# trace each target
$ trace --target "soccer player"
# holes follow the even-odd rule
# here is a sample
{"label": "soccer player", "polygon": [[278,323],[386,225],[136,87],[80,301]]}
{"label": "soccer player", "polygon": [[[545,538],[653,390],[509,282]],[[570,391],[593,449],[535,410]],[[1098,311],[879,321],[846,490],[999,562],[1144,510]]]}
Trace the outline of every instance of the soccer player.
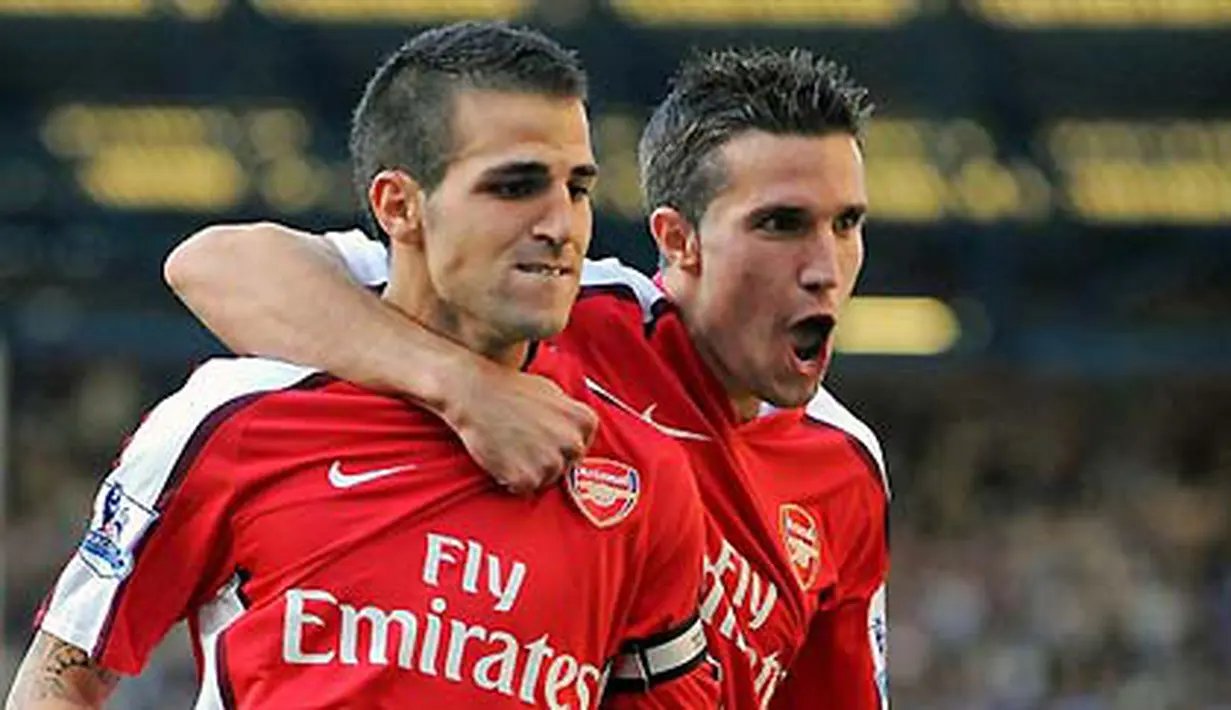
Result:
{"label": "soccer player", "polygon": [[[611,260],[586,264],[581,296],[557,344],[587,361],[593,390],[681,442],[692,459],[711,524],[701,614],[724,673],[724,705],[733,708],[870,710],[887,707],[884,594],[887,571],[887,489],[879,445],[873,433],[819,385],[832,351],[832,331],[862,269],[866,195],[859,134],[870,110],[864,93],[839,66],[804,51],[746,50],[703,54],[687,60],[644,131],[638,156],[651,229],[664,260],[663,272],[653,281]],[[568,459],[584,436],[576,416],[542,380],[492,371],[436,337],[389,327],[387,317],[345,272],[371,287],[384,281],[385,254],[379,245],[354,232],[316,236],[268,224],[214,228],[182,244],[167,263],[168,280],[196,313],[234,348],[322,364],[428,403],[504,478],[518,488]],[[539,447],[500,446],[530,434]],[[377,353],[362,344],[382,342]]]}
{"label": "soccer player", "polygon": [[705,525],[694,477],[678,445],[588,391],[577,363],[541,339],[559,332],[575,299],[592,222],[589,194],[596,175],[584,103],[585,77],[575,57],[538,33],[482,22],[430,30],[410,40],[376,72],[354,116],[352,153],[371,217],[388,239],[391,262],[384,300],[390,309],[501,367],[545,376],[597,413],[599,426],[589,447],[561,484],[532,499],[506,495],[476,466],[443,422],[425,410],[308,368],[261,359],[212,360],[149,414],[102,485],[88,534],[54,587],[9,702],[13,710],[100,707],[118,674],[139,673],[150,651],[176,620],[189,618],[203,675],[197,708],[594,708],[606,689],[606,708],[714,708],[719,684],[705,658],[705,636],[697,615]]}

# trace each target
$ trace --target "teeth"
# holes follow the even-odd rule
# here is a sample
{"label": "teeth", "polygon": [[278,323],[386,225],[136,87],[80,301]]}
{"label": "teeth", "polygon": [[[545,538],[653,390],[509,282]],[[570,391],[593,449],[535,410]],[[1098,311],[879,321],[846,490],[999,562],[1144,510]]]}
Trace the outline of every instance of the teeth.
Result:
{"label": "teeth", "polygon": [[566,271],[562,268],[543,265],[527,265],[520,268],[530,273],[557,276],[563,275]]}

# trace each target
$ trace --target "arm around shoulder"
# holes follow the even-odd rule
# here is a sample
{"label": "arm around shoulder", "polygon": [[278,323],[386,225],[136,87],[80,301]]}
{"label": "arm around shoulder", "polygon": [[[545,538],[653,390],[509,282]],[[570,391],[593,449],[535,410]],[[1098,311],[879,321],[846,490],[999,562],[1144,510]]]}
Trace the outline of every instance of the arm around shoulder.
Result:
{"label": "arm around shoulder", "polygon": [[490,361],[421,326],[362,287],[385,281],[385,248],[356,231],[319,236],[268,222],[245,225],[215,225],[193,235],[171,253],[164,268],[167,282],[200,320],[234,350],[314,367],[372,389],[399,394],[443,417],[458,433],[478,463],[511,489],[526,492],[552,480],[586,448],[595,426],[593,413],[543,378],[506,372]]}
{"label": "arm around shoulder", "polygon": [[364,287],[385,282],[385,247],[357,232],[319,235],[268,222],[250,224],[212,226],[193,234],[170,254],[164,266],[165,280],[195,315],[229,347],[239,353],[259,355],[322,369],[372,389],[405,394],[437,412],[448,394],[445,372],[451,373],[460,348],[426,331]]}
{"label": "arm around shoulder", "polygon": [[[311,307],[339,292],[353,296],[367,296],[348,274],[348,262],[338,246],[323,236],[297,230],[270,221],[246,224],[222,224],[209,226],[189,236],[170,253],[164,264],[164,280],[191,311],[232,349],[241,353],[288,357],[304,355],[289,328],[301,326]],[[321,364],[302,360],[305,365]]]}

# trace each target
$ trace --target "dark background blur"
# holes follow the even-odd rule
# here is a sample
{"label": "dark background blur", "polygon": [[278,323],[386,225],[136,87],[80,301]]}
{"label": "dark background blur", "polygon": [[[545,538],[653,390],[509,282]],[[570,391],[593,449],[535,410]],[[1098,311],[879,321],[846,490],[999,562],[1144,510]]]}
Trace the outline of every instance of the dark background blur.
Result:
{"label": "dark background blur", "polygon": [[[861,294],[844,320],[842,349],[829,384],[882,435],[895,487],[890,649],[895,705],[898,709],[1207,710],[1231,708],[1231,192],[1231,0],[0,0],[0,354],[0,456],[6,662],[0,656],[0,689],[27,638],[31,613],[85,526],[92,489],[143,409],[176,386],[194,363],[219,349],[161,285],[160,262],[177,241],[209,221],[278,218],[306,228],[344,227],[354,221],[344,142],[348,116],[377,60],[419,26],[464,17],[508,17],[536,24],[581,53],[592,73],[592,118],[603,177],[595,254],[618,254],[647,269],[655,259],[639,218],[634,149],[640,125],[688,48],[755,44],[802,45],[842,60],[871,91],[881,109],[866,142],[872,213]],[[114,704],[128,709],[187,706],[182,642]]]}

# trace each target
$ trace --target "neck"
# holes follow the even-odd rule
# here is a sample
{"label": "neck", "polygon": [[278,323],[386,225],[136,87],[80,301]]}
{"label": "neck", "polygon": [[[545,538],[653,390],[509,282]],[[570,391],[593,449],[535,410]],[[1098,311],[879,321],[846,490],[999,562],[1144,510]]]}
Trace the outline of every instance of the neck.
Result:
{"label": "neck", "polygon": [[395,256],[391,262],[390,281],[382,297],[385,302],[432,332],[455,342],[478,354],[509,368],[516,369],[522,366],[529,351],[529,343],[525,341],[508,342],[455,306],[442,300],[435,291],[422,260],[401,260]]}
{"label": "neck", "polygon": [[738,422],[743,423],[750,421],[756,418],[760,412],[762,401],[753,395],[749,395],[745,397],[739,398],[732,397],[731,403]]}
{"label": "neck", "polygon": [[692,298],[693,286],[686,275],[668,267],[663,272],[662,287],[669,300],[678,307],[688,330],[691,342],[705,364],[722,385],[738,422],[743,423],[756,418],[760,410],[761,401],[756,395],[747,392],[736,382],[734,377],[722,366],[720,361],[705,344],[707,340],[687,315],[690,311],[689,304]]}

